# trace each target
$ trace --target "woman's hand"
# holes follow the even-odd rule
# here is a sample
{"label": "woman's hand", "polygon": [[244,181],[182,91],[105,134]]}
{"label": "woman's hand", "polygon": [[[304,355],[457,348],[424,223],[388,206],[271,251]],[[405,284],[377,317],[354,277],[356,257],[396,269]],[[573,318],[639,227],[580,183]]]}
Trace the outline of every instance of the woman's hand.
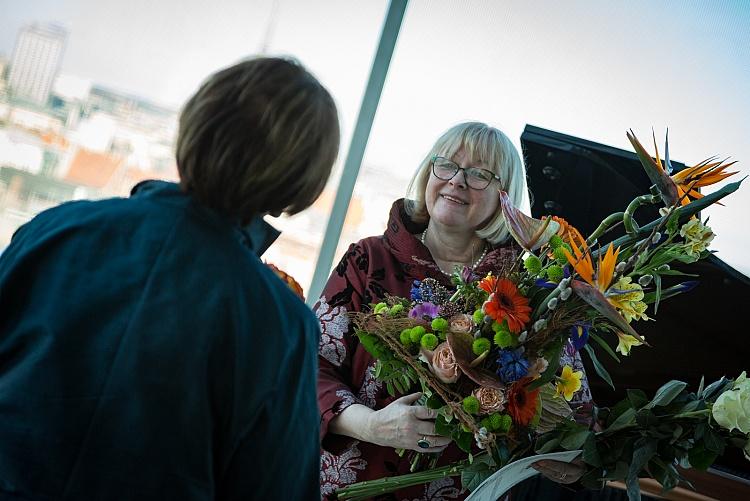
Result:
{"label": "woman's hand", "polygon": [[532,463],[531,466],[547,478],[555,482],[562,484],[570,484],[576,482],[582,477],[586,470],[584,465],[578,458],[571,463],[553,460],[542,460]]}
{"label": "woman's hand", "polygon": [[[414,393],[402,397],[394,401],[382,409],[370,413],[367,417],[366,423],[367,431],[366,435],[367,441],[383,446],[431,453],[443,451],[451,441],[451,438],[436,435],[434,421],[437,411],[421,406],[411,405],[420,398],[421,393]],[[424,440],[428,441],[429,447],[425,448],[420,447],[417,443]]]}

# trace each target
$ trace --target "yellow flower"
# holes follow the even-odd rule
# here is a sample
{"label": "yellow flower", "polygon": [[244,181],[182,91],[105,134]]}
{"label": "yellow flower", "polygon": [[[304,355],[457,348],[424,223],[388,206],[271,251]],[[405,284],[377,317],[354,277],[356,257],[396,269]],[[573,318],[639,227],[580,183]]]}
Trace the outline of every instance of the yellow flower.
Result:
{"label": "yellow flower", "polygon": [[[643,344],[643,343],[634,337],[634,336],[617,331],[617,335],[619,339],[618,345],[615,350],[625,356],[629,355],[630,351],[633,346],[639,346]],[[645,337],[641,336],[644,341]]]}
{"label": "yellow flower", "polygon": [[567,365],[563,368],[561,376],[558,379],[556,385],[556,390],[558,395],[563,395],[566,400],[568,401],[572,400],[573,394],[579,390],[582,385],[581,380],[583,375],[582,371],[573,371],[571,367]]}
{"label": "yellow flower", "polygon": [[680,230],[680,234],[686,241],[684,248],[685,252],[691,257],[699,255],[706,249],[715,236],[710,227],[703,224],[699,219],[694,217],[682,226]]}
{"label": "yellow flower", "polygon": [[647,306],[642,300],[644,296],[642,288],[639,284],[634,284],[631,277],[622,277],[612,286],[607,297],[611,304],[620,310],[620,311],[629,324],[633,320],[649,320],[649,318],[645,313]]}

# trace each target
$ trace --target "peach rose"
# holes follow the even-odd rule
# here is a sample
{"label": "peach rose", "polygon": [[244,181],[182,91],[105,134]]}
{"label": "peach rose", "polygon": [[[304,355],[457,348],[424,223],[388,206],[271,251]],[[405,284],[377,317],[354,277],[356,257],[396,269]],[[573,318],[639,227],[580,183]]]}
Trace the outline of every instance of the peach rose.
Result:
{"label": "peach rose", "polygon": [[542,357],[538,358],[529,366],[527,375],[533,378],[537,378],[547,369],[548,365],[548,361]]}
{"label": "peach rose", "polygon": [[472,394],[479,400],[480,406],[480,414],[489,414],[502,411],[504,408],[505,401],[506,401],[504,392],[505,391],[487,387],[481,387],[474,390]]}
{"label": "peach rose", "polygon": [[457,314],[450,318],[449,327],[452,332],[467,333],[471,333],[474,327],[474,323],[472,317],[467,314]]}
{"label": "peach rose", "polygon": [[437,346],[432,355],[430,362],[430,370],[444,383],[453,383],[457,381],[461,373],[460,369],[457,364],[453,352],[446,341]]}

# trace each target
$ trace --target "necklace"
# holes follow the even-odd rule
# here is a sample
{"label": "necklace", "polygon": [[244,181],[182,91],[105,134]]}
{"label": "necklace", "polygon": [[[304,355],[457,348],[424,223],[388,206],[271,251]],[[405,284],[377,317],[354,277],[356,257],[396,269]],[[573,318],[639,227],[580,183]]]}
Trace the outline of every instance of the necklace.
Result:
{"label": "necklace", "polygon": [[[482,261],[486,255],[489,247],[485,244],[483,251],[477,260],[469,267],[472,272]],[[426,229],[421,235],[420,240],[422,244],[426,246],[425,241],[426,233]],[[439,271],[449,278],[452,274],[444,271],[438,266]]]}

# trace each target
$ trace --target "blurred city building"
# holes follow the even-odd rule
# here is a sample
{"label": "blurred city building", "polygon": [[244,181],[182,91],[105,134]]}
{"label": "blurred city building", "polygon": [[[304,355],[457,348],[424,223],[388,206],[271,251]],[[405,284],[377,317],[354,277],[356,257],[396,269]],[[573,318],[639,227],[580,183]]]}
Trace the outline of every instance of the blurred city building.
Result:
{"label": "blurred city building", "polygon": [[55,78],[60,68],[68,33],[64,28],[56,25],[43,26],[35,24],[23,28],[19,33],[12,58],[9,77],[9,86],[12,93],[16,98],[25,99],[40,105],[46,105]]}
{"label": "blurred city building", "polygon": [[83,198],[93,199],[128,195],[131,188],[141,180],[154,179],[177,180],[177,173],[173,152],[177,126],[178,111],[129,94],[106,88],[74,75],[59,73],[67,32],[61,27],[32,25],[21,29],[13,56],[10,60],[0,57],[0,249],[5,247],[16,229],[39,212],[63,202]]}

